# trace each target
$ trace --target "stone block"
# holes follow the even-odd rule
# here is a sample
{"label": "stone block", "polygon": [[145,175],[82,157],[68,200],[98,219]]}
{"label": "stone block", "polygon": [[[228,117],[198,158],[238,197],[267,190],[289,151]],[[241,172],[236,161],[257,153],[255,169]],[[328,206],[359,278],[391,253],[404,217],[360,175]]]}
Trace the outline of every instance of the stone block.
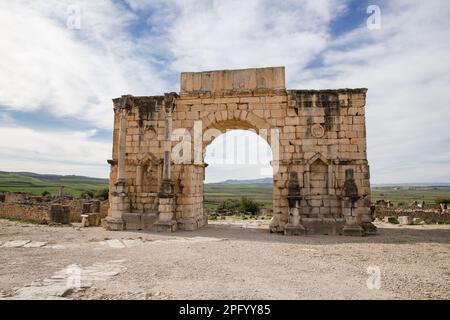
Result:
{"label": "stone block", "polygon": [[100,224],[101,216],[100,218],[100,213],[96,212],[92,212],[88,214],[88,215],[89,226],[99,226]]}
{"label": "stone block", "polygon": [[126,230],[139,230],[143,229],[142,217],[142,213],[123,213],[122,216]]}
{"label": "stone block", "polygon": [[398,223],[398,221],[396,217],[392,216],[388,216],[384,217],[383,221],[386,223],[390,223],[394,224]]}
{"label": "stone block", "polygon": [[49,220],[56,223],[69,224],[70,222],[70,208],[69,206],[65,206],[58,204],[51,204],[49,208]]}
{"label": "stone block", "polygon": [[411,216],[399,216],[398,218],[398,222],[402,225],[411,225],[415,224],[413,222],[413,217]]}

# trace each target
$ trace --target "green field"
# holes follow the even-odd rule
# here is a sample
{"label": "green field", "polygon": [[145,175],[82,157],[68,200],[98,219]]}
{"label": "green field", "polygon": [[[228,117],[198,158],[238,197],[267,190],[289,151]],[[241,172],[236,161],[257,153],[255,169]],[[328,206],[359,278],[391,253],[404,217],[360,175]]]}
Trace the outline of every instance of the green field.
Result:
{"label": "green field", "polygon": [[44,191],[48,191],[53,195],[59,195],[59,186],[63,185],[65,195],[78,196],[84,191],[90,191],[95,192],[102,189],[108,188],[108,180],[106,179],[93,178],[80,176],[44,175],[22,172],[0,172],[0,191],[19,192],[28,193],[34,195],[41,195]]}
{"label": "green field", "polygon": [[272,184],[231,184],[213,183],[211,184],[205,184],[204,189],[205,202],[204,203],[206,208],[214,208],[221,202],[227,199],[239,199],[243,196],[247,197],[263,204],[272,204]]}
{"label": "green field", "polygon": [[[246,196],[261,203],[266,204],[272,203],[272,185],[268,184],[227,184],[218,183],[214,184],[205,184],[204,192],[205,198],[205,207],[210,208],[215,208],[221,202],[229,198],[238,199],[242,196]],[[409,186],[407,187],[404,186],[400,187],[372,187],[372,202],[380,199],[389,200],[397,206],[400,204],[406,205],[416,201],[424,201],[428,203],[434,203],[437,198],[446,199],[450,199],[450,186],[440,187],[421,187],[423,186],[413,187]]]}
{"label": "green field", "polygon": [[410,186],[406,187],[372,187],[372,201],[374,202],[381,199],[389,200],[397,206],[400,205],[407,205],[415,201],[419,202],[424,201],[427,203],[435,203],[436,199],[450,199],[450,187],[414,187]]}
{"label": "green field", "polygon": [[[0,191],[21,192],[29,193],[35,195],[41,195],[43,191],[48,191],[54,195],[59,194],[59,185],[64,185],[64,191],[66,195],[78,196],[84,191],[88,190],[94,192],[108,187],[108,179],[102,179],[70,175],[66,176],[58,175],[43,175],[32,173],[24,173],[4,172],[0,171]],[[204,186],[205,208],[215,208],[221,202],[227,199],[240,199],[243,195],[264,205],[272,203],[272,184],[262,183],[211,183]],[[382,199],[389,200],[396,205],[402,204],[406,205],[416,201],[424,201],[428,203],[434,203],[437,198],[446,199],[450,199],[450,186],[441,187],[419,186],[404,186],[398,187],[392,186],[380,187],[376,186],[372,188],[372,202]]]}

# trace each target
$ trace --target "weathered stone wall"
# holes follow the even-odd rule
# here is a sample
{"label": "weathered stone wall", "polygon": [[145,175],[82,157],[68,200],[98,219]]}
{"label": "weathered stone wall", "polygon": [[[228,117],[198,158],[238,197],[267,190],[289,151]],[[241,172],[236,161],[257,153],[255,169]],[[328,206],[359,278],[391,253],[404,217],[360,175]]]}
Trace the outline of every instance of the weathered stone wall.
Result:
{"label": "weathered stone wall", "polygon": [[[45,199],[41,197],[35,197],[28,195],[27,197],[23,196],[17,197],[10,196],[10,199],[20,199],[16,202],[0,202],[0,218],[9,218],[27,221],[34,221],[40,223],[45,223],[49,221],[49,214],[48,216],[49,209],[52,204],[59,204],[70,207],[70,222],[81,222],[82,206],[89,200],[65,197],[65,198],[52,197]],[[100,215],[102,218],[107,217],[109,205],[109,200],[100,201]]]}
{"label": "weathered stone wall", "polygon": [[15,202],[24,201],[29,195],[25,193],[7,192],[6,192],[2,195],[4,195],[4,201],[2,202]]}
{"label": "weathered stone wall", "polygon": [[413,218],[418,218],[425,221],[429,221],[435,223],[444,221],[446,222],[450,222],[450,211],[448,210],[441,211],[437,210],[432,210],[410,209],[398,209],[380,208],[375,209],[375,218],[382,220],[386,217],[393,217],[397,218],[401,216],[409,216]]}
{"label": "weathered stone wall", "polygon": [[[370,221],[370,178],[366,152],[365,113],[366,89],[314,90],[286,90],[284,83],[284,68],[264,68],[259,69],[233,70],[182,74],[180,95],[173,93],[162,96],[144,97],[125,96],[113,100],[115,113],[113,155],[111,161],[110,190],[114,190],[116,181],[125,188],[123,192],[111,193],[111,201],[120,196],[123,210],[144,214],[149,213],[158,214],[161,189],[165,171],[170,180],[165,183],[174,199],[174,219],[180,229],[195,230],[207,222],[203,210],[204,150],[215,137],[229,129],[252,129],[266,140],[272,148],[273,156],[274,179],[272,232],[284,232],[292,214],[300,215],[304,233],[342,233],[344,225],[348,227],[349,233],[362,234]],[[298,202],[288,202],[288,186],[290,177],[295,177],[298,182]],[[123,166],[124,178],[116,180],[121,149],[125,158]],[[120,223],[121,212],[116,211],[115,224]],[[120,148],[121,131],[124,136],[124,145]],[[123,128],[121,119],[127,122]],[[339,227],[333,226],[337,220]]]}
{"label": "weathered stone wall", "polygon": [[6,218],[22,220],[27,221],[32,221],[40,223],[45,223],[49,221],[48,216],[48,205],[41,205],[35,204],[33,205],[29,204],[25,204],[13,203],[10,202],[6,203],[0,203],[0,218]]}

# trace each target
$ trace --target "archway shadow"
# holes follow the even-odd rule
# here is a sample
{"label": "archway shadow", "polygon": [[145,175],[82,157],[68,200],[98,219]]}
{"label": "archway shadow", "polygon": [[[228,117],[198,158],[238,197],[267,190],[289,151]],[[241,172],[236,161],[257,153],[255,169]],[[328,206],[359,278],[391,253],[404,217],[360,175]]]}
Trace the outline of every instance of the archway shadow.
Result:
{"label": "archway shadow", "polygon": [[268,228],[260,228],[242,227],[238,225],[225,225],[212,223],[201,229],[194,231],[178,231],[172,235],[176,236],[189,238],[200,237],[209,237],[241,241],[254,241],[272,243],[280,243],[312,245],[351,244],[404,244],[427,243],[433,243],[450,244],[450,226],[434,226],[430,225],[418,226],[392,226],[384,224],[378,224],[378,234],[361,237],[354,237],[334,235],[317,235],[295,236],[287,236],[280,234],[270,233]]}

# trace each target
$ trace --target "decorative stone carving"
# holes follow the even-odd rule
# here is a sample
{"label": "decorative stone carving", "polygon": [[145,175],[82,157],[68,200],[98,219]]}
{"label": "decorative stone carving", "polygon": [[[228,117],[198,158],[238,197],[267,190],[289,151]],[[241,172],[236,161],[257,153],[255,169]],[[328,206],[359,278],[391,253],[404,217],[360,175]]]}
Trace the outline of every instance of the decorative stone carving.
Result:
{"label": "decorative stone carving", "polygon": [[300,224],[300,203],[301,199],[300,192],[300,186],[298,180],[298,172],[290,172],[289,176],[288,193],[287,200],[288,198],[289,214],[289,219],[285,229],[285,235],[294,235],[305,234],[306,232],[305,228]]}
{"label": "decorative stone carving", "polygon": [[322,138],[324,136],[325,132],[324,128],[319,124],[315,124],[311,126],[311,135],[316,138]]}

